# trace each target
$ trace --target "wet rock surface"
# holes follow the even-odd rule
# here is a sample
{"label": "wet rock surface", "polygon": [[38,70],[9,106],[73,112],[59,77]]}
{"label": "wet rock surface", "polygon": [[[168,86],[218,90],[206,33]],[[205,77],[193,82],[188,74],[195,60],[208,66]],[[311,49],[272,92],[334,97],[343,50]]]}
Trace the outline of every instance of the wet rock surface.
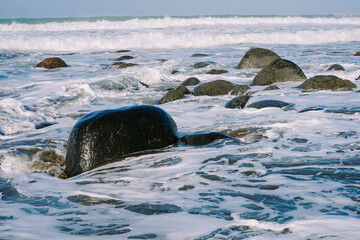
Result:
{"label": "wet rock surface", "polygon": [[332,75],[317,75],[307,80],[298,87],[301,89],[305,92],[319,91],[321,90],[342,91],[351,91],[356,88],[356,85],[354,84],[349,80],[344,80],[336,76]]}
{"label": "wet rock surface", "polygon": [[242,95],[244,96],[239,96],[234,98],[228,102],[226,103],[225,107],[228,108],[238,108],[243,109],[251,97],[246,95]]}
{"label": "wet rock surface", "polygon": [[242,59],[236,68],[238,69],[251,68],[262,68],[268,65],[275,60],[280,58],[276,53],[271,50],[262,48],[254,48],[247,51]]}
{"label": "wet rock surface", "polygon": [[36,67],[41,68],[45,68],[50,69],[59,68],[68,67],[68,66],[62,59],[57,57],[52,57],[54,58],[47,58],[43,60],[36,65]]}
{"label": "wet rock surface", "polygon": [[194,89],[194,96],[206,95],[211,96],[224,95],[230,92],[235,86],[234,84],[228,81],[224,80],[217,80],[206,83],[204,83]]}
{"label": "wet rock surface", "polygon": [[259,101],[252,103],[247,106],[249,108],[255,108],[259,109],[271,107],[279,108],[283,108],[289,106],[293,105],[292,104],[285,102],[277,100],[262,100],[260,101]]}

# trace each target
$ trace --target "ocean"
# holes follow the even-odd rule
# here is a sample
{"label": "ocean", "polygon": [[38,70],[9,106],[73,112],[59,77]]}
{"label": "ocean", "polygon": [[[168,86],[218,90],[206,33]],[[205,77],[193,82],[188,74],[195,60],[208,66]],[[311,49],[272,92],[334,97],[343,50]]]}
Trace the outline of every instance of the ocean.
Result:
{"label": "ocean", "polygon": [[[44,19],[0,19],[0,239],[168,239],[358,239],[360,233],[360,81],[356,81],[360,74],[360,58],[353,55],[360,50],[360,15],[330,15],[326,16],[208,16],[186,17],[111,17]],[[129,156],[120,161],[115,161],[71,178],[64,178],[64,162],[68,137],[73,126],[81,117],[91,112],[136,105],[155,105],[170,114],[177,124],[179,136],[202,132],[218,132],[230,134],[238,141],[221,140],[202,146],[175,145],[153,152]],[[281,100],[292,104],[292,108],[234,109],[225,108],[225,104],[235,96],[229,94],[218,96],[199,96],[187,95],[182,99],[162,104],[158,103],[167,90],[178,86],[188,77],[196,77],[203,83],[219,79],[249,86],[260,69],[235,69],[247,50],[256,47],[271,49],[281,57],[297,64],[308,78],[318,75],[333,75],[352,81],[358,88],[353,91],[331,91],[303,92],[298,88],[299,82],[277,82],[278,90],[263,91],[266,86],[251,86],[252,102],[263,100]],[[34,67],[37,63],[48,57],[61,57],[70,67],[49,70]],[[111,65],[124,54],[135,58],[126,61],[138,65],[120,69]],[[201,61],[212,61],[210,65],[203,68],[194,68],[193,64]],[[333,64],[341,64],[346,71],[326,71]],[[223,69],[229,72],[219,75],[206,74],[210,69]],[[191,57],[196,53],[205,54],[198,57]]]}

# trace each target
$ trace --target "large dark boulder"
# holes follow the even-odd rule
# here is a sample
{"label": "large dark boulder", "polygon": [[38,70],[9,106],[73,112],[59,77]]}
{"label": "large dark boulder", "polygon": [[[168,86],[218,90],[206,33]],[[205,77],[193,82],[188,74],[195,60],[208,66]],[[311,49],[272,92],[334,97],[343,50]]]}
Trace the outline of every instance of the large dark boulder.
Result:
{"label": "large dark boulder", "polygon": [[199,82],[200,84],[200,80],[198,78],[194,77],[190,77],[188,78],[181,83],[182,86],[193,86],[198,84]]}
{"label": "large dark boulder", "polygon": [[249,108],[254,108],[259,109],[266,108],[270,107],[281,108],[287,107],[292,105],[294,105],[289,103],[277,100],[263,100],[259,101],[252,103],[247,106]]}
{"label": "large dark boulder", "polygon": [[294,63],[290,61],[283,59],[277,59],[267,66],[262,69],[255,77],[250,86],[258,86],[269,85],[277,82],[298,81],[302,81],[306,80],[306,77],[302,70]]}
{"label": "large dark boulder", "polygon": [[166,103],[172,101],[178,100],[184,98],[185,93],[186,94],[189,94],[190,92],[186,87],[181,85],[181,86],[177,87],[179,88],[169,90],[165,95],[165,96],[162,97],[159,102],[161,104]]}
{"label": "large dark boulder", "polygon": [[328,71],[334,70],[337,71],[345,71],[344,67],[339,64],[334,64],[330,66],[327,70]]}
{"label": "large dark boulder", "polygon": [[232,99],[228,102],[226,103],[225,108],[230,108],[234,109],[235,108],[239,108],[243,109],[251,97],[252,96],[244,95],[243,96],[239,96]]}
{"label": "large dark boulder", "polygon": [[62,59],[57,57],[52,57],[54,58],[47,58],[38,63],[35,67],[40,67],[50,69],[57,68],[68,67],[68,66]]}
{"label": "large dark boulder", "polygon": [[65,172],[69,178],[108,162],[137,152],[154,149],[159,149],[175,143],[178,141],[176,124],[169,114],[160,108],[154,106],[144,105],[142,106],[126,107],[122,108],[95,112],[89,114],[80,119],[75,125],[71,131],[67,146],[66,163]]}
{"label": "large dark boulder", "polygon": [[247,51],[240,62],[237,66],[236,68],[238,69],[251,68],[262,68],[268,65],[275,60],[280,58],[276,53],[268,49],[260,48],[254,48]]}
{"label": "large dark boulder", "polygon": [[195,88],[194,91],[193,95],[195,96],[206,95],[211,96],[224,95],[231,91],[235,86],[234,84],[228,81],[224,80],[217,80],[206,83],[204,83]]}
{"label": "large dark boulder", "polygon": [[352,89],[356,88],[356,85],[349,80],[344,80],[336,76],[332,75],[317,75],[307,80],[298,87],[301,89],[305,92],[309,92],[322,90],[343,91],[352,91]]}

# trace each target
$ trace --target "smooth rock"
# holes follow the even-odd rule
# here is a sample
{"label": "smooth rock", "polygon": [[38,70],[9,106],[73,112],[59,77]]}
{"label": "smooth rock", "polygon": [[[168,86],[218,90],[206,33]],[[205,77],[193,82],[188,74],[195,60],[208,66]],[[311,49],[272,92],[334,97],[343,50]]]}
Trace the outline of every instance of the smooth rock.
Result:
{"label": "smooth rock", "polygon": [[198,78],[194,77],[190,77],[188,78],[181,83],[182,86],[193,86],[198,84],[199,82],[200,84],[200,80]]}
{"label": "smooth rock", "polygon": [[334,64],[330,66],[327,70],[328,71],[334,70],[337,71],[345,71],[344,67],[339,64]]}
{"label": "smooth rock", "polygon": [[352,82],[348,80],[344,80],[336,76],[332,75],[317,75],[307,80],[299,86],[298,87],[303,90],[301,91],[308,92],[323,90],[342,91],[351,91],[356,88],[356,85],[352,83]]}
{"label": "smooth rock", "polygon": [[252,103],[247,106],[249,108],[255,108],[259,109],[271,107],[280,108],[286,107],[292,104],[277,100],[263,100],[259,101]]}
{"label": "smooth rock", "polygon": [[195,88],[194,91],[193,95],[195,96],[206,95],[211,96],[224,95],[230,92],[235,86],[234,84],[228,81],[222,80],[217,80],[206,83],[204,83]]}
{"label": "smooth rock", "polygon": [[251,68],[262,68],[268,65],[275,60],[280,58],[276,53],[268,49],[260,48],[254,48],[247,51],[240,62],[237,66],[236,68],[238,69]]}
{"label": "smooth rock", "polygon": [[229,136],[222,133],[212,132],[208,133],[198,133],[184,136],[180,138],[180,141],[184,143],[185,145],[196,146],[201,146],[209,144],[217,140],[222,139],[233,139],[233,138]]}
{"label": "smooth rock", "polygon": [[266,91],[276,90],[280,89],[278,86],[274,85],[271,85],[267,87],[263,90]]}
{"label": "smooth rock", "polygon": [[115,53],[122,53],[131,52],[131,50],[117,50],[119,51],[115,51]]}
{"label": "smooth rock", "polygon": [[147,150],[158,149],[174,144],[178,141],[176,124],[169,114],[160,108],[154,106],[145,105],[141,106],[127,107],[117,109],[107,110],[90,113],[79,120],[75,125],[71,131],[67,146],[66,163],[65,173],[70,177],[74,176],[116,159],[126,156],[130,154]]}
{"label": "smooth rock", "polygon": [[355,53],[354,56],[360,56],[360,51],[359,51]]}
{"label": "smooth rock", "polygon": [[159,102],[161,104],[166,103],[172,101],[178,100],[184,98],[185,93],[186,94],[189,94],[190,92],[186,87],[181,85],[178,88],[170,90],[166,93],[166,95],[161,98]]}
{"label": "smooth rock", "polygon": [[210,71],[206,72],[206,74],[218,75],[226,73],[228,73],[228,71],[224,70],[211,69]]}
{"label": "smooth rock", "polygon": [[302,70],[294,63],[290,61],[283,59],[277,59],[267,66],[262,69],[255,77],[250,86],[258,86],[269,85],[277,82],[298,81],[302,81],[306,80],[306,77]]}
{"label": "smooth rock", "polygon": [[122,63],[118,65],[118,69],[122,69],[138,65],[139,64],[131,63],[126,63],[120,62]]}
{"label": "smooth rock", "polygon": [[230,108],[234,109],[235,108],[239,108],[243,109],[251,97],[252,96],[245,95],[241,95],[243,96],[239,96],[232,99],[228,102],[226,103],[225,108]]}
{"label": "smooth rock", "polygon": [[191,57],[203,57],[208,56],[208,54],[198,53],[193,54]]}
{"label": "smooth rock", "polygon": [[207,61],[203,62],[198,62],[194,64],[194,67],[197,68],[202,68],[212,64],[215,64],[215,62],[211,61]]}
{"label": "smooth rock", "polygon": [[231,92],[231,95],[235,95],[239,96],[245,94],[248,90],[252,89],[249,86],[245,85],[236,85]]}
{"label": "smooth rock", "polygon": [[35,67],[40,67],[50,69],[57,68],[68,67],[68,66],[62,59],[57,57],[52,57],[54,58],[47,58],[38,63]]}
{"label": "smooth rock", "polygon": [[121,61],[126,60],[133,59],[134,57],[128,55],[122,56],[115,60],[117,61]]}

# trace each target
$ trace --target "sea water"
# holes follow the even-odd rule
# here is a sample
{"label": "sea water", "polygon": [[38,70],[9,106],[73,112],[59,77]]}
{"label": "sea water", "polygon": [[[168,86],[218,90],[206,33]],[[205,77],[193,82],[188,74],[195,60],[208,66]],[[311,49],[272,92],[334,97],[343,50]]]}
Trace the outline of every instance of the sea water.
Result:
{"label": "sea water", "polygon": [[[228,109],[223,106],[235,96],[187,96],[183,99],[159,105],[159,101],[169,88],[176,87],[188,77],[198,77],[202,83],[218,79],[249,85],[260,69],[239,70],[235,68],[247,50],[254,47],[268,48],[276,52],[280,57],[297,63],[308,77],[327,74],[350,80],[359,88],[360,58],[353,56],[360,48],[360,15],[340,16],[247,16],[71,18],[55,19],[0,19],[0,239],[289,239],[358,239],[360,235],[360,99],[358,90],[347,92],[323,91],[304,93],[297,88],[299,82],[278,83],[279,90],[265,91],[263,86],[251,87],[251,102],[262,100],[280,100],[293,104],[292,108]],[[169,113],[177,124],[180,136],[200,132],[221,132],[234,136],[238,141],[222,140],[200,147],[177,145],[149,153],[130,156],[120,161],[113,162],[71,178],[64,179],[64,161],[68,137],[72,127],[82,116],[94,111],[144,104],[156,105]],[[34,67],[38,62],[47,57],[61,57],[70,67],[50,70]],[[117,58],[123,55],[132,55],[133,59],[127,61],[138,65],[122,69],[111,66]],[[198,69],[193,67],[194,62],[213,61],[212,65]],[[341,64],[346,71],[325,71],[333,64]],[[221,75],[205,74],[211,69],[223,69],[229,72]],[[201,57],[190,57],[195,53],[208,54]],[[131,50],[122,53],[117,50]]]}

